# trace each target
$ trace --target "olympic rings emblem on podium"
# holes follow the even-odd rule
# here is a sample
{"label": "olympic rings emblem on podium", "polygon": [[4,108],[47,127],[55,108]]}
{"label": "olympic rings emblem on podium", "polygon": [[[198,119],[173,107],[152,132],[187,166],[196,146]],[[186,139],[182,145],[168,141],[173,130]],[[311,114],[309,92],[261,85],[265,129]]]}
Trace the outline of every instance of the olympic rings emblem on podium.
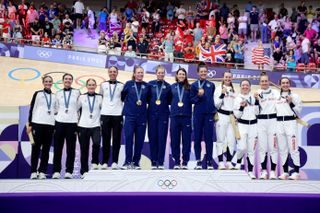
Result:
{"label": "olympic rings emblem on podium", "polygon": [[175,179],[169,180],[171,179],[166,179],[164,180],[159,180],[157,183],[158,186],[162,188],[160,189],[172,189],[176,187],[178,183],[177,182]]}
{"label": "olympic rings emblem on podium", "polygon": [[[30,68],[16,68],[14,69],[10,71],[9,70],[8,77],[11,78],[12,80],[21,81],[31,81],[36,79],[40,77],[41,75],[40,71],[36,70],[38,69]],[[35,76],[33,77],[22,79],[24,78],[18,78],[14,76],[14,73],[21,72],[25,72],[27,71],[33,71],[35,74]]]}

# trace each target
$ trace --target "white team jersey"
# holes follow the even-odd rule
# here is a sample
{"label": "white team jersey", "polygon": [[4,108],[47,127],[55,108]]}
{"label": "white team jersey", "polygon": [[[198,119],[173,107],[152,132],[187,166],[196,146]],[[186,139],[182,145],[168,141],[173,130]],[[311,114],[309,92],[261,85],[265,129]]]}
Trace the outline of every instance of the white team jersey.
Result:
{"label": "white team jersey", "polygon": [[[40,91],[36,92],[35,100],[33,106],[30,107],[32,108],[31,121],[32,123],[49,125],[53,125],[55,124],[55,120],[54,115],[56,111],[55,96],[55,94],[51,93],[52,94],[45,93],[43,89]],[[48,110],[48,107],[46,99],[47,98],[48,102],[50,99],[50,95],[51,95],[51,104]]]}
{"label": "white team jersey", "polygon": [[[114,84],[110,84],[109,81],[105,81],[107,82],[103,82],[100,86],[100,93],[103,97],[102,107],[101,111],[101,115],[105,115],[118,116],[122,115],[123,106],[123,102],[121,100],[121,93],[124,87],[123,83],[117,81],[117,84]],[[114,91],[114,96],[113,97],[112,102],[111,100],[112,92]],[[116,89],[115,92],[114,89],[116,85]]]}
{"label": "white team jersey", "polygon": [[[56,102],[57,110],[56,121],[66,123],[77,123],[78,121],[78,113],[77,102],[78,98],[80,95],[80,91],[77,89],[70,89],[72,90],[68,91],[61,90],[56,93]],[[65,98],[67,102],[68,102],[70,91],[71,93],[68,107],[67,104],[65,101]],[[65,95],[64,97],[64,93],[65,91]]]}
{"label": "white team jersey", "polygon": [[[234,114],[237,119],[250,120],[255,120],[257,115],[259,114],[259,106],[255,104],[256,102],[256,98],[255,100],[254,96],[250,93],[246,95],[240,94],[235,98],[234,105]],[[244,107],[243,111],[240,111],[240,105],[242,101],[246,101],[248,106]]]}
{"label": "white team jersey", "polygon": [[[81,95],[78,100],[78,109],[82,108],[81,109],[81,114],[80,119],[78,125],[80,127],[88,128],[99,127],[100,125],[100,114],[102,103],[102,96],[98,94],[97,94],[90,96],[86,93],[86,94]],[[92,114],[90,110],[89,101],[92,108]]]}
{"label": "white team jersey", "polygon": [[214,102],[217,109],[221,109],[227,111],[233,111],[234,102],[235,96],[235,94],[232,88],[233,87],[227,86],[222,86],[225,87],[227,91],[225,94],[224,98],[222,100],[220,97],[222,93],[222,87],[220,86],[215,89],[214,98]]}
{"label": "white team jersey", "polygon": [[269,88],[266,90],[259,89],[258,91],[260,98],[259,102],[260,106],[260,115],[273,114],[277,113],[276,112],[276,103],[277,99],[279,96],[279,92],[270,88]]}
{"label": "white team jersey", "polygon": [[[298,95],[294,93],[282,92],[281,94],[280,92],[276,102],[276,108],[277,116],[294,116],[295,114],[299,114],[302,108],[302,103],[301,99]],[[287,101],[286,97],[291,96],[292,98],[292,103],[290,107],[290,105]]]}

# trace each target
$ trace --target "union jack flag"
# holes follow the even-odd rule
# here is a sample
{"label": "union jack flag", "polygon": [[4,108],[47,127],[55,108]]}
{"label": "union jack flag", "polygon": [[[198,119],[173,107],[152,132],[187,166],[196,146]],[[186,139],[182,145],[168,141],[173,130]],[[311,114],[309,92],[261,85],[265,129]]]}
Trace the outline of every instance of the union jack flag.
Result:
{"label": "union jack flag", "polygon": [[269,48],[262,48],[256,47],[258,48],[253,48],[252,53],[252,63],[255,64],[268,64],[270,63],[271,49]]}
{"label": "union jack flag", "polygon": [[212,45],[209,50],[204,49],[200,44],[200,49],[199,60],[202,61],[211,63],[218,62],[223,62],[225,61],[226,53],[226,45],[224,44],[220,44],[216,45]]}

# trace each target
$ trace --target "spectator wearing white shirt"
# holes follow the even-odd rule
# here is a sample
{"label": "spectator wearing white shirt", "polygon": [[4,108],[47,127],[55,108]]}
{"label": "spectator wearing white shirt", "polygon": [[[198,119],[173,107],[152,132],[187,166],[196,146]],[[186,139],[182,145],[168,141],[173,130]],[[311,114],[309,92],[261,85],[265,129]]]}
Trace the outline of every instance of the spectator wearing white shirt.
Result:
{"label": "spectator wearing white shirt", "polygon": [[128,50],[125,52],[124,56],[129,57],[136,57],[136,54],[133,50],[132,46],[130,46],[132,45],[128,46]]}
{"label": "spectator wearing white shirt", "polygon": [[239,35],[243,35],[246,41],[247,36],[247,32],[248,18],[246,15],[246,14],[244,11],[243,15],[238,18],[239,25],[238,30]]}
{"label": "spectator wearing white shirt", "polygon": [[182,3],[180,6],[181,7],[176,10],[176,15],[178,18],[178,20],[184,20],[185,19],[186,11],[183,7]]}
{"label": "spectator wearing white shirt", "polygon": [[83,19],[84,8],[85,10],[84,5],[81,0],[78,0],[74,5],[73,7],[74,9],[76,20],[76,27],[79,28],[80,28],[82,17]]}
{"label": "spectator wearing white shirt", "polygon": [[268,26],[271,31],[271,38],[273,41],[276,35],[276,33],[279,27],[280,29],[281,25],[281,24],[278,18],[278,15],[274,15],[274,19],[269,22]]}
{"label": "spectator wearing white shirt", "polygon": [[302,41],[301,46],[302,50],[301,61],[302,63],[307,64],[309,63],[309,59],[310,47],[310,40],[303,35],[301,35],[301,39]]}
{"label": "spectator wearing white shirt", "polygon": [[88,23],[88,34],[90,38],[92,35],[92,31],[94,28],[95,21],[95,17],[93,11],[89,8],[91,7],[87,7],[87,11]]}

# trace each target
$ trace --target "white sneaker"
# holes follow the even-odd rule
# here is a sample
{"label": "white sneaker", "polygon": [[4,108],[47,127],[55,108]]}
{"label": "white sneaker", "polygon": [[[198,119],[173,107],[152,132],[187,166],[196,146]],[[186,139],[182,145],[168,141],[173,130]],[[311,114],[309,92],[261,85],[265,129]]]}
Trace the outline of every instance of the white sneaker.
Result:
{"label": "white sneaker", "polygon": [[85,177],[88,173],[89,172],[86,172],[81,175],[81,179],[84,179]]}
{"label": "white sneaker", "polygon": [[218,166],[218,170],[225,170],[226,168],[224,162],[219,162]]}
{"label": "white sneaker", "polygon": [[61,177],[61,176],[59,172],[55,172],[52,177],[52,179],[60,179]]}
{"label": "white sneaker", "polygon": [[91,169],[94,170],[98,170],[99,168],[98,164],[93,163],[91,166]]}
{"label": "white sneaker", "polygon": [[164,165],[159,165],[158,168],[160,170],[165,170],[165,169]]}
{"label": "white sneaker", "polygon": [[105,164],[100,165],[100,169],[103,170],[107,170],[108,168],[108,164],[104,163]]}
{"label": "white sneaker", "polygon": [[186,165],[182,165],[181,169],[184,170],[188,170],[188,166]]}
{"label": "white sneaker", "polygon": [[197,161],[197,163],[195,169],[196,170],[202,170],[202,162],[201,161]]}
{"label": "white sneaker", "polygon": [[289,176],[289,174],[285,172],[281,174],[278,178],[278,179],[283,180],[287,180]]}
{"label": "white sneaker", "polygon": [[34,180],[38,178],[38,176],[37,172],[32,172],[34,173],[31,173],[30,179]]}
{"label": "white sneaker", "polygon": [[73,175],[71,173],[67,172],[66,171],[64,178],[65,179],[73,179]]}
{"label": "white sneaker", "polygon": [[241,168],[241,164],[239,163],[237,163],[234,168],[236,170],[240,170]]}
{"label": "white sneaker", "polygon": [[46,174],[41,172],[39,174],[39,179],[43,179],[41,180],[46,179]]}
{"label": "white sneaker", "polygon": [[151,170],[157,170],[157,166],[151,166]]}
{"label": "white sneaker", "polygon": [[176,165],[172,168],[175,170],[179,170],[180,168],[180,166],[178,165]]}
{"label": "white sneaker", "polygon": [[253,172],[248,172],[249,177],[253,180],[257,178],[256,177]]}
{"label": "white sneaker", "polygon": [[268,178],[267,171],[266,170],[262,170],[260,177],[260,179],[268,180],[266,179]]}
{"label": "white sneaker", "polygon": [[121,170],[130,170],[132,168],[130,164],[125,163],[121,168]]}
{"label": "white sneaker", "polygon": [[299,173],[295,172],[293,173],[289,176],[289,180],[299,180],[300,178],[300,177]]}
{"label": "white sneaker", "polygon": [[277,178],[276,173],[275,175],[275,171],[270,171],[269,179],[272,180],[276,180]]}
{"label": "white sneaker", "polygon": [[111,166],[111,169],[114,170],[118,170],[119,168],[118,164],[114,162],[113,162]]}
{"label": "white sneaker", "polygon": [[226,164],[226,168],[229,170],[233,170],[234,168],[233,164],[231,162],[227,162]]}

